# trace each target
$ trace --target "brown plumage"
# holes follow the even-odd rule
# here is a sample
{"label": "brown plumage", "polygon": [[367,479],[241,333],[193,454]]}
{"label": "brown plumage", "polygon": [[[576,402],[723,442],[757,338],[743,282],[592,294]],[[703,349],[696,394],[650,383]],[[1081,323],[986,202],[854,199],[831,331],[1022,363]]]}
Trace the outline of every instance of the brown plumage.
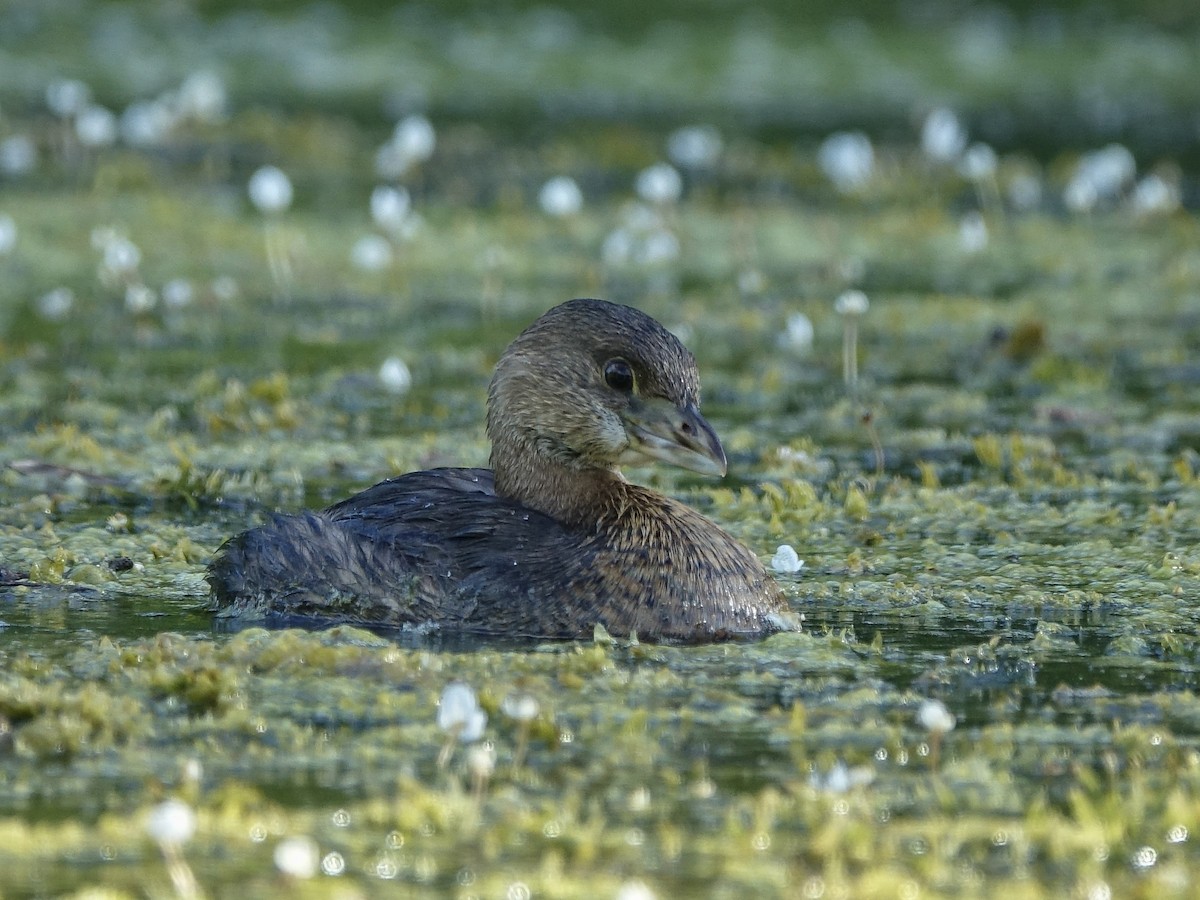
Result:
{"label": "brown plumage", "polygon": [[702,641],[766,633],[791,626],[782,594],[753,553],[699,513],[668,497],[625,481],[617,466],[653,458],[708,474],[725,474],[725,457],[717,437],[698,411],[699,385],[694,357],[654,319],[634,309],[597,300],[573,300],[548,311],[513,341],[498,363],[488,391],[487,430],[492,443],[491,469],[433,469],[389,479],[319,513],[283,516],[226,542],[207,572],[218,615],[253,620],[298,618],[512,636],[588,637],[599,623],[615,635],[662,640]]}

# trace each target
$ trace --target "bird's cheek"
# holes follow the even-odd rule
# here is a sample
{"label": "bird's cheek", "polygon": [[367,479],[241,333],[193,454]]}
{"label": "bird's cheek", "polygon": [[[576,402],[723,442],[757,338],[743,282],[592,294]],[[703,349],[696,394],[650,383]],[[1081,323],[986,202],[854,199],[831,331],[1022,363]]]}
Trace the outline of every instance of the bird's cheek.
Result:
{"label": "bird's cheek", "polygon": [[598,454],[608,458],[614,458],[618,455],[627,447],[629,442],[624,425],[619,417],[609,411],[604,410],[598,416],[589,429],[590,444]]}

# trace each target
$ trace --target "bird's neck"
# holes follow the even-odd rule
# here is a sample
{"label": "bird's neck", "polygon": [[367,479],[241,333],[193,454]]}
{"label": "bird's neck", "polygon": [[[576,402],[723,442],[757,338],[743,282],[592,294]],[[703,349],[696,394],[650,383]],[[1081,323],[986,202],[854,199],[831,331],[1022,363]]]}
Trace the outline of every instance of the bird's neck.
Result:
{"label": "bird's neck", "polygon": [[570,527],[586,529],[594,528],[601,519],[611,512],[614,505],[620,505],[629,485],[617,469],[579,468],[539,455],[534,448],[515,446],[502,441],[493,445],[491,459],[497,494],[543,513]]}

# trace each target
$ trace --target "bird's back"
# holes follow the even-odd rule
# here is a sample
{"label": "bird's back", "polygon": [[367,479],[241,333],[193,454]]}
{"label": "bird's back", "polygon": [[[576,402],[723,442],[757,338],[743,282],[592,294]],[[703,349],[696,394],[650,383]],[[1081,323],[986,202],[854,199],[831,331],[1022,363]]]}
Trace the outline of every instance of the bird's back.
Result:
{"label": "bird's back", "polygon": [[599,623],[615,634],[686,640],[702,640],[776,630],[783,605],[776,588],[751,553],[698,513],[646,489],[629,486],[631,502],[621,504],[621,521],[599,522],[596,529],[570,529],[548,516],[496,495],[490,469],[433,469],[386,480],[322,512],[279,517],[226,543],[208,570],[218,615],[249,620],[295,617],[389,627],[435,626],[446,631],[514,636],[587,637]]}

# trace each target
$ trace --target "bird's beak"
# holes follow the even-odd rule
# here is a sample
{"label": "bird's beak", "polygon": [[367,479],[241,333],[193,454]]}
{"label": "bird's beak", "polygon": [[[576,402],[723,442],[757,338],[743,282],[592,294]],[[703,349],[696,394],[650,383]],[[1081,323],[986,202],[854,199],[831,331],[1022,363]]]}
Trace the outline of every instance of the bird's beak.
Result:
{"label": "bird's beak", "polygon": [[623,417],[629,444],[618,462],[634,465],[653,459],[706,475],[725,476],[727,469],[726,456],[715,432],[693,403],[680,408],[664,398],[633,399]]}

